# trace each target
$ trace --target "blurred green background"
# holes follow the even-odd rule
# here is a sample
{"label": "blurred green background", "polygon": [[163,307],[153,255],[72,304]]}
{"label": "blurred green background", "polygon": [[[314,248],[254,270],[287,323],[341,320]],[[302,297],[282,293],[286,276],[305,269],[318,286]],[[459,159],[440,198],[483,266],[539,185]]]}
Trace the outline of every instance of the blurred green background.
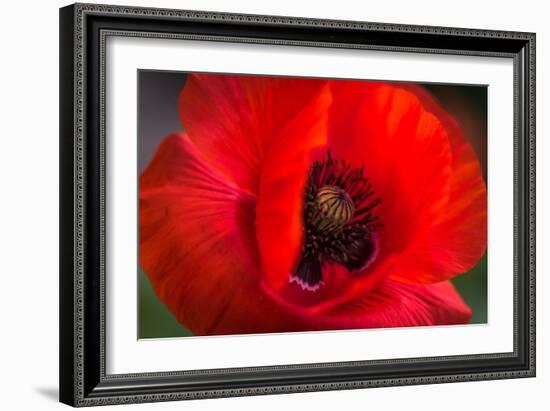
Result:
{"label": "blurred green background", "polygon": [[[140,269],[139,278],[139,338],[149,338],[182,337],[194,335],[190,331],[177,322],[175,318],[162,302],[158,299],[145,273]],[[482,324],[487,322],[487,257],[485,253],[476,266],[466,273],[455,278],[452,282],[460,293],[467,304],[472,309],[473,313],[471,321],[472,324]]]}
{"label": "blurred green background", "polygon": [[469,271],[462,275],[455,277],[452,282],[463,298],[466,303],[472,310],[471,324],[480,324],[487,323],[487,271],[487,254],[485,253],[478,263]]}
{"label": "blurred green background", "polygon": [[139,271],[139,299],[138,334],[139,338],[183,337],[194,335],[179,323],[163,303],[159,300],[154,291],[149,280],[143,270]]}

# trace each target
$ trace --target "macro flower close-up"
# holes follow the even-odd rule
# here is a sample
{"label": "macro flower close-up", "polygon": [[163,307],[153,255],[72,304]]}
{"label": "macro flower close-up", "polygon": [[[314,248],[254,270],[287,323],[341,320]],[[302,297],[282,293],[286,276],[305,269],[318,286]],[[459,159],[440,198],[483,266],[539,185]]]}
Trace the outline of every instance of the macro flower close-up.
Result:
{"label": "macro flower close-up", "polygon": [[487,248],[487,189],[480,161],[462,124],[423,86],[410,83],[212,74],[188,74],[179,96],[178,114],[182,129],[164,137],[139,178],[139,261],[157,296],[180,323],[195,335],[216,335],[468,324],[473,312],[450,280],[469,271],[480,261]]}

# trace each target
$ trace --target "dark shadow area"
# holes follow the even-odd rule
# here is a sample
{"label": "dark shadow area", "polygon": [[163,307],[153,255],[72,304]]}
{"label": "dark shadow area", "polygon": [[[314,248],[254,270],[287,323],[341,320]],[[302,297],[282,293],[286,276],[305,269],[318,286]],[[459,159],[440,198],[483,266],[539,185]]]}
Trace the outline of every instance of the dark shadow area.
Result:
{"label": "dark shadow area", "polygon": [[152,158],[160,142],[171,133],[182,131],[178,113],[178,101],[180,92],[185,84],[186,74],[181,72],[172,72],[145,70],[139,70],[138,75],[138,122],[139,172],[141,173]]}
{"label": "dark shadow area", "polygon": [[40,395],[47,399],[51,401],[58,402],[59,400],[59,391],[57,387],[40,387],[35,390],[40,394]]}

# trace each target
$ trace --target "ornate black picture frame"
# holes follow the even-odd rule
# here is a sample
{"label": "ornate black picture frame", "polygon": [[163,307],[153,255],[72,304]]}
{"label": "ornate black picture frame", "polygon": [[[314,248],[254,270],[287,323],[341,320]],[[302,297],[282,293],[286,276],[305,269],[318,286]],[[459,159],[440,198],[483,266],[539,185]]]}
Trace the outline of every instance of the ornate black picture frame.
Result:
{"label": "ornate black picture frame", "polygon": [[[76,4],[60,9],[60,235],[60,401],[75,406],[83,406],[329,390],[527,377],[535,377],[535,34],[530,33],[326,20],[83,4]],[[105,157],[109,155],[105,148],[105,39],[109,36],[129,36],[231,42],[392,51],[511,58],[514,66],[514,219],[509,223],[514,225],[514,352],[391,360],[381,359],[365,361],[358,357],[354,362],[287,365],[207,370],[175,370],[168,372],[108,375],[105,370],[105,317],[105,233],[107,229],[105,210]]]}

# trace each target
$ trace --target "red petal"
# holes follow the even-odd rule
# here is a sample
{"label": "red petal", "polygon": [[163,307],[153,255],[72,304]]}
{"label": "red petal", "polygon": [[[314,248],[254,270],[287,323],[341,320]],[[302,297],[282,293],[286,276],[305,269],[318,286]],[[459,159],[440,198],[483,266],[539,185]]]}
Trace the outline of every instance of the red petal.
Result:
{"label": "red petal", "polygon": [[424,107],[435,114],[445,127],[449,136],[452,153],[452,169],[448,202],[433,222],[422,231],[418,232],[414,241],[399,260],[399,264],[396,268],[391,277],[402,281],[429,283],[451,278],[468,270],[479,261],[487,246],[487,193],[478,159],[473,149],[463,135],[456,121],[437,104],[426,91],[418,87],[408,86],[420,99]]}
{"label": "red petal", "polygon": [[323,307],[319,306],[302,308],[288,304],[286,300],[277,295],[272,293],[272,297],[301,318],[303,330],[358,329],[445,325],[464,324],[468,323],[471,317],[471,310],[464,302],[450,282],[443,282],[435,284],[417,285],[401,283],[393,280],[384,280],[374,289],[360,297],[335,307]]}
{"label": "red petal", "polygon": [[469,322],[471,315],[471,310],[464,302],[450,282],[443,282],[435,284],[421,285],[404,284],[396,281],[386,280],[363,297],[354,300],[320,316],[325,328],[379,328],[442,325],[464,324]]}
{"label": "red petal", "polygon": [[185,135],[171,135],[164,140],[152,161],[141,177],[140,184],[140,255],[141,263],[159,297],[179,320],[195,334],[213,334],[257,332],[265,332],[292,326],[292,318],[285,316],[273,302],[264,296],[258,287],[258,255],[255,243],[254,218],[255,198],[226,181],[201,159],[196,149]]}
{"label": "red petal", "polygon": [[282,130],[322,88],[325,83],[323,80],[257,76],[200,74],[190,74],[180,96],[180,117],[184,128],[195,145],[209,163],[223,175],[243,189],[255,194],[258,190],[260,171],[265,156],[272,141]]}
{"label": "red petal", "polygon": [[334,98],[331,132],[329,145],[336,158],[341,158],[355,165],[364,165],[376,194],[383,202],[376,211],[384,225],[379,231],[381,242],[380,260],[391,254],[395,255],[392,277],[409,282],[433,282],[445,280],[465,271],[478,261],[486,246],[486,196],[479,165],[471,148],[457,130],[449,127],[448,116],[442,117],[443,111],[428,110],[414,92],[388,83],[366,82],[333,82]]}
{"label": "red petal", "polygon": [[326,144],[329,108],[331,101],[331,95],[326,87],[305,105],[300,114],[288,123],[273,142],[264,160],[261,171],[256,220],[257,239],[262,261],[262,271],[268,284],[278,289],[288,283],[302,245],[303,237],[303,206],[305,194],[305,186],[313,153]]}

